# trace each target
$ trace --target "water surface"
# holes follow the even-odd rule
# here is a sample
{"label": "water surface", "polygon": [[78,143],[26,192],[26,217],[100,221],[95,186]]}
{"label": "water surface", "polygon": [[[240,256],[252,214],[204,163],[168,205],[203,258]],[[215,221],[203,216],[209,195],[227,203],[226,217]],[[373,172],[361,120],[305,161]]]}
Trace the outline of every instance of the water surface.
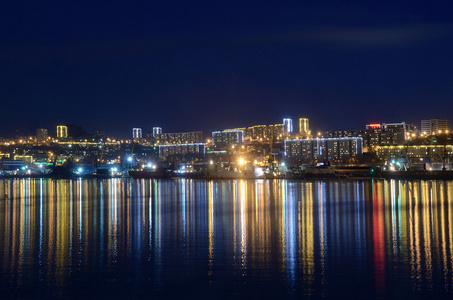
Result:
{"label": "water surface", "polygon": [[369,299],[414,297],[419,298],[448,298],[453,296],[452,258],[453,246],[453,181],[386,181],[382,180],[346,181],[231,180],[217,181],[193,180],[137,180],[131,179],[85,180],[13,179],[0,181],[0,292],[3,298],[72,298],[139,299],[238,298],[246,299],[299,298],[352,298]]}

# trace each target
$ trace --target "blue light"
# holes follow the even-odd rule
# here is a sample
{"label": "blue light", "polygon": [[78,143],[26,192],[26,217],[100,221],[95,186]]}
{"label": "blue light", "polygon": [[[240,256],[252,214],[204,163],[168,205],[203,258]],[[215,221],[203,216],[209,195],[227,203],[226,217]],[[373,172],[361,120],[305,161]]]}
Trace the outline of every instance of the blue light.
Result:
{"label": "blue light", "polygon": [[78,168],[78,172],[80,173],[84,170],[82,168]]}
{"label": "blue light", "polygon": [[127,160],[130,162],[132,162],[132,157],[128,157]]}

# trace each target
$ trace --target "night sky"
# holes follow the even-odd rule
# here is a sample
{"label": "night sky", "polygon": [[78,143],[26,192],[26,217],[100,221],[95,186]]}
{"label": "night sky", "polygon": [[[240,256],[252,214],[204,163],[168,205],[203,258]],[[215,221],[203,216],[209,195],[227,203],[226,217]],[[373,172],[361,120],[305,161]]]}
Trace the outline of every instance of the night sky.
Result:
{"label": "night sky", "polygon": [[419,126],[421,119],[438,117],[452,120],[453,98],[453,6],[452,1],[281,1],[147,1],[118,3],[114,1],[16,1],[0,1],[0,96],[2,107],[0,121],[0,136],[7,137],[24,134],[34,134],[37,127],[49,128],[51,133],[58,124],[76,124],[93,133],[98,129],[119,137],[131,137],[133,127],[142,127],[145,132],[159,125],[166,132],[201,130],[207,135],[213,130],[251,125],[281,123],[283,117],[308,117],[313,128],[323,130],[361,129],[370,122],[412,122]]}

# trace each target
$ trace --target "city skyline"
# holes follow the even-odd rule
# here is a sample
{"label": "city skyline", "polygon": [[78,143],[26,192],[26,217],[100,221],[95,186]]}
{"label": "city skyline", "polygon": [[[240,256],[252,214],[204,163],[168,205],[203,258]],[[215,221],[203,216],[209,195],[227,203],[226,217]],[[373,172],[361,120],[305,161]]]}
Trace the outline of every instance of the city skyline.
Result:
{"label": "city skyline", "polygon": [[275,6],[258,2],[237,4],[219,1],[214,5],[190,5],[180,2],[131,5],[65,2],[41,4],[22,2],[3,4],[0,23],[5,29],[0,36],[0,97],[6,112],[0,120],[0,137],[14,131],[31,133],[38,127],[51,128],[58,123],[79,124],[91,132],[109,128],[117,135],[129,136],[129,128],[152,126],[166,127],[168,131],[209,131],[250,124],[271,123],[284,117],[308,116],[314,129],[358,128],[363,124],[390,121],[414,122],[426,118],[437,117],[448,120],[452,107],[453,60],[449,57],[453,47],[453,24],[450,12],[453,5],[403,1],[372,3],[361,2],[346,4],[329,1],[321,3],[286,2]]}
{"label": "city skyline", "polygon": [[[382,125],[395,123],[395,121],[389,121],[376,123],[369,122],[358,128],[343,128],[337,127],[328,129],[322,128],[314,128],[307,123],[313,121],[305,116],[294,118],[283,118],[281,122],[275,122],[255,124],[237,124],[228,128],[222,128],[212,125],[213,130],[206,131],[198,130],[189,131],[182,128],[170,131],[163,127],[156,127],[155,125],[143,127],[134,127],[129,129],[129,133],[125,135],[118,135],[108,129],[106,134],[105,128],[99,128],[92,132],[85,131],[85,128],[79,124],[60,123],[50,128],[37,127],[31,132],[22,133],[15,131],[0,137],[10,139],[18,138],[28,136],[39,136],[41,130],[45,130],[47,135],[51,136],[62,137],[61,131],[63,126],[65,131],[64,137],[68,137],[68,125],[73,128],[79,133],[85,133],[86,136],[93,135],[99,135],[99,131],[104,135],[121,139],[139,139],[144,138],[148,135],[153,136],[164,133],[167,134],[188,132],[201,132],[203,136],[208,138],[213,132],[225,130],[231,130],[241,128],[250,128],[258,126],[271,126],[274,124],[281,124],[287,131],[285,123],[289,120],[291,128],[290,133],[306,135],[306,134],[315,136],[319,132],[349,130],[359,130]],[[396,123],[400,123],[413,124],[418,132],[425,135],[434,134],[438,131],[436,125],[433,132],[427,132],[423,127],[425,122],[442,122],[441,131],[450,130],[450,119],[445,120],[437,117],[434,117],[429,119],[425,118],[416,122],[396,121]],[[310,131],[303,131],[301,127],[302,126]],[[306,123],[301,123],[301,120],[305,120]]]}

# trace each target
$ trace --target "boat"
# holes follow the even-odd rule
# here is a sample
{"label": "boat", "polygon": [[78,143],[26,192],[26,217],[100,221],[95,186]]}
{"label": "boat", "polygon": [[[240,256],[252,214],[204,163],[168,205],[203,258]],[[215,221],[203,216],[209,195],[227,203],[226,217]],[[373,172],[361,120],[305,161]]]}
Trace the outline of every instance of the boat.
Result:
{"label": "boat", "polygon": [[128,173],[130,177],[138,179],[144,178],[148,179],[159,178],[171,178],[172,174],[172,171],[164,168],[159,168],[161,169],[140,170],[130,170]]}
{"label": "boat", "polygon": [[206,178],[209,179],[261,179],[265,178],[261,167],[257,166],[253,164],[246,164],[240,167],[236,167],[232,164],[210,164],[206,172]]}
{"label": "boat", "polygon": [[386,179],[391,179],[410,180],[414,179],[423,180],[453,180],[453,170],[442,170],[438,171],[424,170],[402,170],[400,171],[382,171],[381,176]]}

